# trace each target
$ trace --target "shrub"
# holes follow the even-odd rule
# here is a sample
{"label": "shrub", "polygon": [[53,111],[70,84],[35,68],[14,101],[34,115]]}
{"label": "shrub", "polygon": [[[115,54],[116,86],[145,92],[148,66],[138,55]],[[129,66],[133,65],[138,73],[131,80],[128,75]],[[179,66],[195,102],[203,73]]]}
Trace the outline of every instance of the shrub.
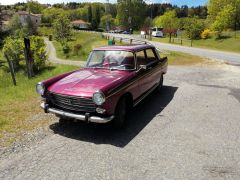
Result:
{"label": "shrub", "polygon": [[82,47],[82,45],[80,44],[75,44],[73,48],[74,52],[74,55],[78,55],[79,51]]}
{"label": "shrub", "polygon": [[[20,68],[20,62],[24,61],[25,60],[24,51],[24,44],[23,39],[18,38],[18,39],[11,37],[9,37],[4,41],[3,54],[4,52],[13,63],[14,69],[17,70]],[[46,58],[47,56],[46,55],[45,46],[43,38],[42,38],[38,36],[31,36],[30,39],[30,44],[31,54],[34,61],[34,63],[33,67],[35,71],[45,67]],[[21,64],[25,64],[25,61],[24,63]]]}
{"label": "shrub", "polygon": [[52,35],[49,35],[49,41],[52,41]]}
{"label": "shrub", "polygon": [[31,47],[32,57],[34,60],[34,66],[33,66],[35,71],[39,71],[41,69],[45,67],[47,57],[46,55],[45,44],[43,38],[38,36],[31,36],[30,39],[31,45],[30,45]]}
{"label": "shrub", "polygon": [[11,37],[7,37],[4,42],[3,51],[3,53],[7,55],[9,59],[13,62],[14,69],[17,70],[20,68],[20,62],[24,60],[24,45],[23,40],[18,39]]}
{"label": "shrub", "polygon": [[68,44],[66,43],[65,42],[62,46],[63,53],[66,55],[70,52],[70,48]]}
{"label": "shrub", "polygon": [[208,29],[205,29],[201,34],[201,38],[204,39],[208,39],[210,37],[211,33],[212,32]]}

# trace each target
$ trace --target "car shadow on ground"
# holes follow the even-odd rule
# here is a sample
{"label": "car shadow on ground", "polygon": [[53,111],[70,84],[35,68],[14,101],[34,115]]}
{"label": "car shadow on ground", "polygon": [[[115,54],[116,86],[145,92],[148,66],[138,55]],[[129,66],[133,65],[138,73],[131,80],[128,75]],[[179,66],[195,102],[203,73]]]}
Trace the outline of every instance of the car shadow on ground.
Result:
{"label": "car shadow on ground", "polygon": [[123,129],[119,130],[114,129],[110,124],[97,124],[89,123],[89,124],[81,122],[73,122],[62,125],[57,123],[50,125],[50,129],[52,129],[54,133],[70,138],[75,139],[82,141],[91,142],[97,144],[110,144],[117,147],[124,147],[146,127],[149,122],[157,115],[170,103],[174,96],[174,95],[178,88],[171,86],[164,86],[160,93],[153,93],[150,95],[136,107],[133,110],[128,116],[128,120],[125,127]]}

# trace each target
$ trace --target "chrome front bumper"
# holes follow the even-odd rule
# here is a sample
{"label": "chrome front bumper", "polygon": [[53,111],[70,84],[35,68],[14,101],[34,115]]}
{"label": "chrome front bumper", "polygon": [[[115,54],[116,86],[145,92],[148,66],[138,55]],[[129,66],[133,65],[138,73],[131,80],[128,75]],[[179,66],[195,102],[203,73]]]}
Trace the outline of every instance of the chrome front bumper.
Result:
{"label": "chrome front bumper", "polygon": [[42,104],[41,102],[41,108],[43,108],[46,113],[52,113],[56,115],[70,118],[74,119],[88,122],[101,123],[106,123],[112,121],[114,117],[113,115],[109,117],[104,118],[96,116],[89,116],[89,115],[87,112],[85,115],[81,114],[77,114],[53,108],[50,108],[47,104],[43,102]]}

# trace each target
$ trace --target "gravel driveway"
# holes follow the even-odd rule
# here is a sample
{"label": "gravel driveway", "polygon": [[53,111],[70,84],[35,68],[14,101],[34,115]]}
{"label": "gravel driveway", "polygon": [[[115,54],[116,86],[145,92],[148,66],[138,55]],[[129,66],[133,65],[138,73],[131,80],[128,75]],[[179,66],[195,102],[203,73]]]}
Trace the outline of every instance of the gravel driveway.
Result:
{"label": "gravel driveway", "polygon": [[49,127],[52,132],[34,145],[25,150],[18,153],[13,153],[1,159],[0,164],[0,179],[97,179],[188,179],[240,179],[240,77],[240,68],[224,65],[216,66],[202,66],[180,67],[170,66],[169,71],[165,78],[165,86],[160,94],[152,94],[143,102],[137,106],[129,117],[128,127],[120,131],[115,131],[108,125],[73,123],[61,126],[55,121]]}

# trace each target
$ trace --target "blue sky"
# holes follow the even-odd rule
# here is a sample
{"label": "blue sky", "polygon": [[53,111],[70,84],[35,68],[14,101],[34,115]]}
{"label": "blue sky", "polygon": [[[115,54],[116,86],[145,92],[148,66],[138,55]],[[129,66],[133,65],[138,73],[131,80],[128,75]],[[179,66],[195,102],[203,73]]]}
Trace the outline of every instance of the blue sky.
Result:
{"label": "blue sky", "polygon": [[[163,3],[169,3],[180,6],[184,5],[193,6],[203,5],[207,3],[208,0],[146,0],[146,2]],[[50,4],[66,2],[105,2],[105,0],[66,0],[38,0],[38,2],[43,3],[50,3]],[[9,4],[13,4],[20,1],[21,2],[26,2],[26,0],[0,0],[0,4],[6,5]],[[111,0],[109,1],[113,3],[117,1],[115,0]]]}

